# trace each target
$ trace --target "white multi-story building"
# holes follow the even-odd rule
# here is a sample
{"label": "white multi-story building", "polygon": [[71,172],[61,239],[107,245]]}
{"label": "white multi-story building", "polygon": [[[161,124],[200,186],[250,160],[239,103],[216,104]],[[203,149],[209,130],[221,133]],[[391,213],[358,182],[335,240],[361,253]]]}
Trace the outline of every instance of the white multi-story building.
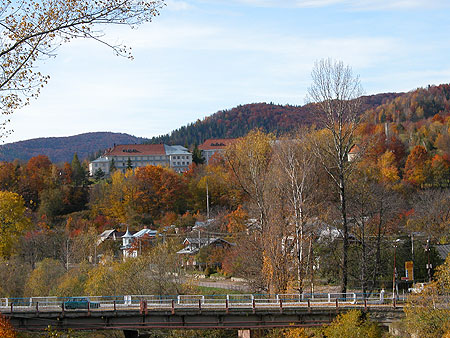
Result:
{"label": "white multi-story building", "polygon": [[186,171],[192,162],[192,155],[186,148],[179,145],[170,146],[163,144],[134,144],[130,145],[117,145],[106,151],[104,155],[93,161],[89,165],[89,170],[91,177],[100,169],[107,175],[109,175],[113,162],[116,169],[125,172],[130,163],[133,169],[147,166],[148,165],[159,165],[171,168],[180,173]]}

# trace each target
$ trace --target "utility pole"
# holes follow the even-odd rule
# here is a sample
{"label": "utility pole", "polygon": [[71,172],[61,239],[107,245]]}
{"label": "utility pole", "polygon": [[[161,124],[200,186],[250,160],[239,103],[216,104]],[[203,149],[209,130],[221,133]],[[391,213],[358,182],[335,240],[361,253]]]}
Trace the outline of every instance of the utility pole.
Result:
{"label": "utility pole", "polygon": [[67,238],[66,241],[66,271],[69,271],[69,238]]}
{"label": "utility pole", "polygon": [[210,216],[209,209],[209,192],[208,187],[207,176],[206,178],[206,199],[207,215],[207,220],[208,220]]}
{"label": "utility pole", "polygon": [[427,253],[427,262],[426,266],[428,275],[428,281],[431,282],[431,273],[432,265],[430,261],[430,249],[431,251],[430,243],[430,239],[428,238],[427,240],[426,249],[425,249]]}
{"label": "utility pole", "polygon": [[413,274],[412,278],[413,276],[412,282],[414,286],[414,265],[415,267],[414,260],[414,234],[412,231],[411,236],[411,241],[412,259],[413,265],[412,272],[413,270]]}

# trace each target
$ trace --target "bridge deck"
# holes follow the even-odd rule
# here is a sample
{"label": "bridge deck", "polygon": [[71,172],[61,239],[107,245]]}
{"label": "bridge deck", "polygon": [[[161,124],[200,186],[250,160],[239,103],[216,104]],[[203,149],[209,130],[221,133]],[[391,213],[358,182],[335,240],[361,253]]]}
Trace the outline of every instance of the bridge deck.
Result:
{"label": "bridge deck", "polygon": [[253,298],[238,301],[229,297],[221,299],[208,299],[204,296],[196,296],[173,299],[155,300],[154,296],[140,297],[139,302],[134,302],[128,295],[120,304],[116,301],[100,303],[98,308],[93,308],[70,310],[64,309],[64,301],[58,304],[50,302],[40,304],[31,300],[29,305],[15,305],[13,301],[7,306],[0,306],[0,311],[10,319],[13,326],[20,330],[43,330],[50,326],[59,329],[90,330],[109,329],[148,329],[157,328],[180,329],[184,328],[197,329],[210,329],[214,328],[233,329],[267,328],[284,327],[306,327],[321,325],[331,322],[337,314],[352,309],[359,309],[369,313],[372,319],[386,325],[404,316],[402,304],[385,304],[376,299],[360,301],[357,297],[333,298],[328,296],[321,299],[292,300],[287,297],[265,298]]}

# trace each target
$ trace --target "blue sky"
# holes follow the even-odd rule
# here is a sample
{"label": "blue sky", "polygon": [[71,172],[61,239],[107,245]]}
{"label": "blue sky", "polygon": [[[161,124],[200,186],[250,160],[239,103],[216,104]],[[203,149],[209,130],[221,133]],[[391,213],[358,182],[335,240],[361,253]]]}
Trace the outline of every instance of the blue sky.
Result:
{"label": "blue sky", "polygon": [[112,43],[122,42],[133,48],[134,60],[117,57],[108,48],[93,41],[77,40],[60,48],[57,57],[39,64],[39,70],[51,76],[50,81],[37,100],[12,115],[10,127],[15,131],[3,142],[11,142],[39,137],[66,136],[95,131],[122,132],[143,137],[157,136],[214,113],[219,110],[232,108],[240,104],[258,102],[303,105],[307,89],[311,82],[310,73],[316,60],[329,57],[340,60],[352,67],[355,73],[359,74],[366,94],[396,91],[407,91],[433,84],[450,83],[450,1],[445,0],[166,0],[167,5],[153,22],[145,24],[136,29],[121,27],[107,27],[106,40]]}

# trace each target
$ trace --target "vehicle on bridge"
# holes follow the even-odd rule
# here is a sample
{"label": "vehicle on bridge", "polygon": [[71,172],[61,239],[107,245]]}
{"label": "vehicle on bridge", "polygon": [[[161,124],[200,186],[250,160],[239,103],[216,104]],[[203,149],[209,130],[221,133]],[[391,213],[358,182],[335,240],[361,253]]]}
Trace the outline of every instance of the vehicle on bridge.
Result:
{"label": "vehicle on bridge", "polygon": [[100,303],[96,302],[92,302],[86,297],[72,297],[63,303],[65,309],[79,309],[98,308],[100,307]]}

